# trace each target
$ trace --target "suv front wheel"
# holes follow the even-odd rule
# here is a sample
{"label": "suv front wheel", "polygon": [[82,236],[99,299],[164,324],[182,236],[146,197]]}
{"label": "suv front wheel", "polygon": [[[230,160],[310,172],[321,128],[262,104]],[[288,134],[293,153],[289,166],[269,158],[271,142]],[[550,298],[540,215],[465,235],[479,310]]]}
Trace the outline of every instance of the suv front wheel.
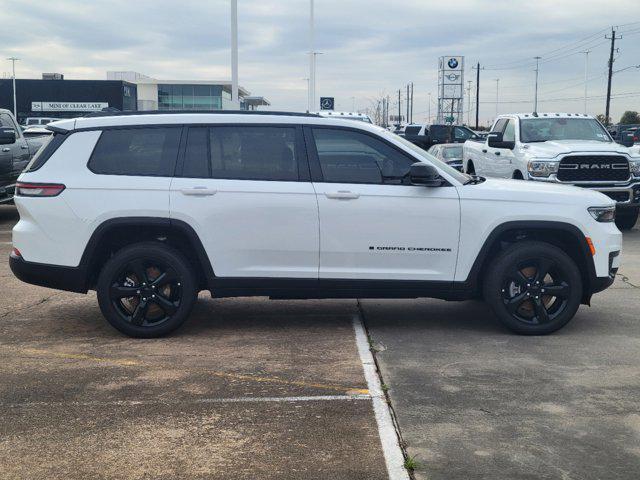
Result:
{"label": "suv front wheel", "polygon": [[112,326],[121,332],[132,337],[149,338],[162,336],[178,328],[188,317],[197,297],[196,282],[188,262],[183,255],[168,246],[155,242],[143,242],[126,247],[120,250],[106,262],[99,276],[97,284],[97,297],[102,313]]}
{"label": "suv front wheel", "polygon": [[579,307],[582,296],[582,281],[579,269],[574,260],[556,246],[542,242],[532,241],[524,241],[512,245],[497,256],[487,270],[484,279],[484,297],[504,325],[517,333],[531,335],[549,334],[561,328],[571,320]]}

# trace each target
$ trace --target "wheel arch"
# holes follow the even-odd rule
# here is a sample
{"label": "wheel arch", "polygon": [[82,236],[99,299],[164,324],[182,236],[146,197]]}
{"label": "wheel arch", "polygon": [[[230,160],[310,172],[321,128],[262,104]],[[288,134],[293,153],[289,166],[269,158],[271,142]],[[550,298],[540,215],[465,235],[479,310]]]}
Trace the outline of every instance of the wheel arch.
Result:
{"label": "wheel arch", "polygon": [[211,281],[215,276],[210,260],[198,235],[190,225],[180,220],[161,217],[120,217],[109,219],[102,223],[95,229],[86,246],[80,261],[80,267],[84,273],[86,288],[90,289],[94,286],[101,268],[111,255],[123,247],[135,243],[152,240],[164,243],[181,252],[190,261],[198,275],[198,283],[201,289],[208,288]]}
{"label": "wheel arch", "polygon": [[579,228],[570,223],[551,221],[513,221],[498,225],[487,238],[482,246],[464,283],[465,287],[476,292],[482,292],[483,276],[492,258],[511,244],[522,241],[531,240],[542,241],[562,248],[576,263],[581,273],[583,284],[583,303],[588,303],[593,292],[594,280],[596,278],[595,267],[589,246],[585,236]]}

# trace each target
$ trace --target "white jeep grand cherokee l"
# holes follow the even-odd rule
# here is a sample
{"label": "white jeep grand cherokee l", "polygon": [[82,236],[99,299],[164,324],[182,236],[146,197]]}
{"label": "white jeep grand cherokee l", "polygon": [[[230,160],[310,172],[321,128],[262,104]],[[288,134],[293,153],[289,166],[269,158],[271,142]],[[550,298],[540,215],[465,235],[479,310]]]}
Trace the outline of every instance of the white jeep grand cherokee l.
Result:
{"label": "white jeep grand cherokee l", "polygon": [[101,114],[49,124],[54,134],[18,179],[15,200],[21,218],[13,230],[13,252],[9,260],[14,274],[25,282],[77,292],[95,289],[103,315],[117,330],[136,337],[157,337],[178,328],[188,316],[200,290],[209,290],[213,296],[268,296],[274,298],[406,298],[429,297],[458,300],[484,297],[504,325],[521,334],[546,334],[561,328],[593,294],[611,285],[620,260],[621,236],[614,223],[614,201],[598,192],[561,185],[473,177],[453,169],[402,138],[376,126],[303,114],[221,112],[217,113]]}

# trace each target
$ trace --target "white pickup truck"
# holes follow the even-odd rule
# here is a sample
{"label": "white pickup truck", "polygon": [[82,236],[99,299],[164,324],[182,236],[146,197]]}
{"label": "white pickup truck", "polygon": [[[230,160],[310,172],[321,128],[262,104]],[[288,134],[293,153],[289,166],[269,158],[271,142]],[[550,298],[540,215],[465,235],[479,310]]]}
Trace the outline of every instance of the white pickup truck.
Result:
{"label": "white pickup truck", "polygon": [[466,140],[463,149],[463,166],[466,173],[489,177],[508,178],[579,186],[602,192],[617,202],[616,223],[621,230],[632,229],[636,222],[640,208],[640,147],[634,147],[631,137],[625,144],[615,143],[604,127],[593,117],[581,114],[555,113],[511,114],[498,116],[486,140]]}

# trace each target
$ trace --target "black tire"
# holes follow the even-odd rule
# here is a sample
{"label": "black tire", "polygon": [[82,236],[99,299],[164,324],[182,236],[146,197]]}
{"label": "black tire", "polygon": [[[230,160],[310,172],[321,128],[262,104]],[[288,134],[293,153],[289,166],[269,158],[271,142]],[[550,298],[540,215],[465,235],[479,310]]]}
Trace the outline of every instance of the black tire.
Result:
{"label": "black tire", "polygon": [[176,329],[187,319],[196,300],[198,291],[191,265],[180,252],[158,242],[144,242],[131,245],[120,250],[106,262],[99,276],[97,284],[97,297],[102,313],[112,326],[128,336],[140,338],[153,338],[163,336]]}
{"label": "black tire", "polygon": [[469,161],[467,164],[466,169],[466,173],[470,175],[475,175],[475,170],[474,165],[472,161]]}
{"label": "black tire", "polygon": [[524,180],[523,174],[520,171],[516,170],[513,175],[513,179],[518,180]]}
{"label": "black tire", "polygon": [[630,230],[634,227],[638,219],[639,214],[640,210],[636,209],[632,209],[628,210],[618,210],[616,213],[616,218],[615,222],[617,227],[621,230],[625,231]]}
{"label": "black tire", "polygon": [[542,335],[551,333],[563,327],[572,319],[580,306],[582,295],[582,281],[580,271],[574,260],[557,247],[547,243],[535,241],[524,241],[512,245],[493,259],[484,276],[484,298],[504,325],[516,333],[528,335]]}

